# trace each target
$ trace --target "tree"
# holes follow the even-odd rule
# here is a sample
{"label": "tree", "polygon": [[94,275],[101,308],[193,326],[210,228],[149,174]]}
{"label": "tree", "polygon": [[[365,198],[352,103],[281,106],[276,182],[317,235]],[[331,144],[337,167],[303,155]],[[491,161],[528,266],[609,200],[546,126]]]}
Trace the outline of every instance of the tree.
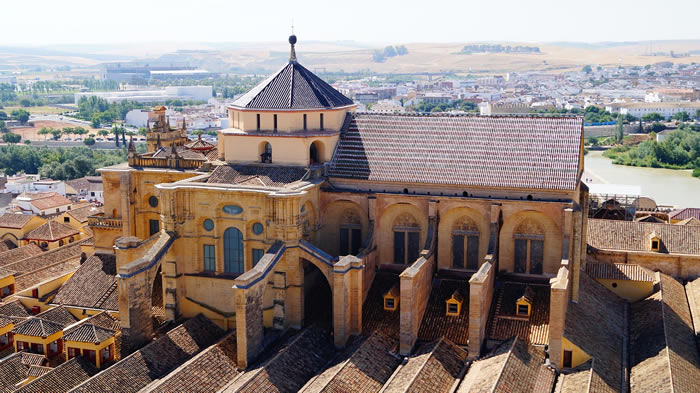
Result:
{"label": "tree", "polygon": [[26,124],[29,119],[30,115],[26,110],[22,109],[17,109],[19,110],[15,110],[12,112],[12,116],[22,124]]}
{"label": "tree", "polygon": [[[695,118],[698,119],[700,119],[700,109],[697,109],[695,114]],[[0,112],[0,116],[2,113],[3,112]]]}
{"label": "tree", "polygon": [[672,118],[679,121],[684,122],[688,121],[690,119],[690,115],[687,112],[683,111],[675,114],[674,114]]}
{"label": "tree", "polygon": [[114,133],[116,147],[120,147],[119,137],[121,132],[120,128],[115,126],[115,127],[112,128],[113,135]]}
{"label": "tree", "polygon": [[621,144],[624,137],[624,117],[621,115],[619,115],[617,120],[616,131],[615,130],[616,141]]}
{"label": "tree", "polygon": [[664,118],[661,114],[654,112],[650,113],[649,113],[642,116],[642,120],[647,122],[650,121],[654,122],[656,121],[660,121],[664,120]]}
{"label": "tree", "polygon": [[91,146],[95,144],[95,140],[91,137],[89,137],[85,139],[83,143],[88,146]]}
{"label": "tree", "polygon": [[91,124],[92,128],[100,128],[101,122],[100,123],[101,118],[99,114],[98,113],[94,113],[91,118]]}
{"label": "tree", "polygon": [[3,135],[3,141],[7,143],[13,144],[18,143],[21,141],[21,136],[17,134],[11,133],[7,133]]}
{"label": "tree", "polygon": [[42,135],[44,136],[44,140],[46,140],[46,135],[47,135],[51,132],[46,127],[42,127],[37,133],[38,135]]}
{"label": "tree", "polygon": [[147,130],[145,127],[140,127],[138,130],[138,135],[145,136],[146,136]]}
{"label": "tree", "polygon": [[20,105],[24,107],[30,107],[31,105],[31,100],[25,98],[20,101]]}
{"label": "tree", "polygon": [[127,146],[125,131],[125,130],[122,126],[121,131],[122,142],[123,146]]}
{"label": "tree", "polygon": [[8,119],[8,116],[6,112],[2,111],[0,111],[0,120],[4,120]]}
{"label": "tree", "polygon": [[109,131],[103,129],[98,131],[97,130],[97,134],[101,136],[106,137],[108,134],[109,136]]}
{"label": "tree", "polygon": [[27,140],[24,141],[25,146],[26,145],[30,145],[31,143],[31,141],[27,139]]}
{"label": "tree", "polygon": [[5,132],[7,131],[6,124],[3,120],[0,120],[0,132]]}
{"label": "tree", "polygon": [[586,73],[586,74],[590,74],[592,71],[592,67],[589,65],[585,65],[582,69],[582,71]]}

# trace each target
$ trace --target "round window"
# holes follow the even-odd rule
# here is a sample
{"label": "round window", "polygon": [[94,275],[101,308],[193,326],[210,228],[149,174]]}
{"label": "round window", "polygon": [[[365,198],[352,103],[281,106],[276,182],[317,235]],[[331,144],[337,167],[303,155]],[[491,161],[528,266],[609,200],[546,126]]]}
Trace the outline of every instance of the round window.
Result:
{"label": "round window", "polygon": [[150,196],[148,200],[149,205],[154,208],[158,206],[158,198],[154,196]]}
{"label": "round window", "polygon": [[203,226],[205,230],[210,231],[214,228],[214,224],[212,220],[210,219],[205,219],[203,223]]}
{"label": "round window", "polygon": [[253,233],[257,235],[259,235],[263,233],[264,229],[263,225],[260,223],[254,223],[252,227]]}
{"label": "round window", "polygon": [[229,214],[236,215],[242,213],[243,209],[240,206],[236,205],[226,205],[222,208],[224,212]]}

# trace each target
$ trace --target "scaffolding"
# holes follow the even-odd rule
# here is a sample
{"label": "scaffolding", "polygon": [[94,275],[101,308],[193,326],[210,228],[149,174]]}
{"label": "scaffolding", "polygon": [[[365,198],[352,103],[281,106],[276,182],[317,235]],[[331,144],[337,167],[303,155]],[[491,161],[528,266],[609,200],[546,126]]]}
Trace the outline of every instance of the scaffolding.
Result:
{"label": "scaffolding", "polygon": [[639,195],[599,193],[601,194],[589,194],[589,218],[598,218],[619,220],[634,221],[639,205]]}

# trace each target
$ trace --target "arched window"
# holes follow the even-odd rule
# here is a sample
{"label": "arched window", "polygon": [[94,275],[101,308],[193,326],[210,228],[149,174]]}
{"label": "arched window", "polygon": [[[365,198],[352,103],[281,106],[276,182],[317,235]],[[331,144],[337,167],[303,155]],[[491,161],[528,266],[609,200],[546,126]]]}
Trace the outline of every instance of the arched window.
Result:
{"label": "arched window", "polygon": [[463,217],[454,225],[452,234],[453,268],[476,270],[478,269],[479,263],[478,259],[479,255],[478,249],[479,245],[479,237],[480,233],[475,223],[469,217]]}
{"label": "arched window", "polygon": [[224,271],[228,273],[234,273],[239,274],[244,272],[244,256],[243,237],[241,231],[236,228],[230,227],[224,233]]}
{"label": "arched window", "polygon": [[402,214],[395,220],[393,228],[394,238],[394,264],[409,264],[415,262],[418,257],[420,248],[419,241],[420,230],[415,219],[409,214]]}
{"label": "arched window", "polygon": [[270,143],[269,142],[265,142],[261,156],[261,162],[264,163],[271,163],[272,161],[272,148]]}
{"label": "arched window", "polygon": [[320,115],[320,130],[324,130],[324,115],[322,112]]}
{"label": "arched window", "polygon": [[544,231],[539,223],[528,219],[519,224],[514,233],[514,272],[519,273],[542,274],[543,268],[544,246]]}
{"label": "arched window", "polygon": [[362,244],[361,223],[359,215],[354,210],[346,210],[341,219],[339,229],[339,256],[352,255],[356,255],[358,254]]}
{"label": "arched window", "polygon": [[310,145],[310,159],[309,164],[311,165],[315,164],[319,162],[319,154],[316,141]]}

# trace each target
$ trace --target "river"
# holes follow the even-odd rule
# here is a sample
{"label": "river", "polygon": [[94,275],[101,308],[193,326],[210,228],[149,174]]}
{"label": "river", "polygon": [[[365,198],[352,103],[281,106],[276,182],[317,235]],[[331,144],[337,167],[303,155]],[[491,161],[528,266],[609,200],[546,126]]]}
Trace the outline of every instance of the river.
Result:
{"label": "river", "polygon": [[643,195],[654,199],[658,205],[672,205],[680,207],[700,207],[700,179],[692,177],[690,170],[673,170],[669,169],[636,167],[613,164],[611,159],[602,156],[603,151],[590,151],[585,157],[585,169],[591,176],[584,174],[584,178],[592,177],[607,183],[631,185],[640,185]]}

